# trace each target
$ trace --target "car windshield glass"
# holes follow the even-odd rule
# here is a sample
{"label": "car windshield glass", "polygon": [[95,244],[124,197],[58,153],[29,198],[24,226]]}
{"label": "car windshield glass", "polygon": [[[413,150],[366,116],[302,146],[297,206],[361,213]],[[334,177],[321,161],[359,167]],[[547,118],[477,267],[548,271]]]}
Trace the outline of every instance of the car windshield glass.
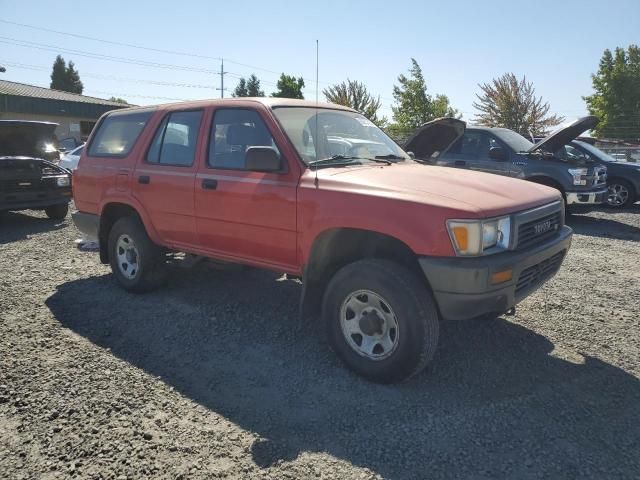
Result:
{"label": "car windshield glass", "polygon": [[577,141],[575,143],[581,147],[582,149],[587,151],[588,153],[602,161],[617,163],[621,161],[614,158],[608,154],[597,148],[585,142]]}
{"label": "car windshield glass", "polygon": [[357,113],[346,111],[322,108],[292,107],[275,107],[274,113],[280,123],[302,159],[307,165],[312,164],[316,161],[333,158],[356,157],[364,162],[368,161],[385,160],[389,162],[400,162],[410,157],[403,150],[381,130],[365,117]]}
{"label": "car windshield glass", "polygon": [[527,139],[521,135],[514,131],[508,130],[500,130],[495,132],[500,139],[516,152],[524,152],[529,150],[534,144]]}

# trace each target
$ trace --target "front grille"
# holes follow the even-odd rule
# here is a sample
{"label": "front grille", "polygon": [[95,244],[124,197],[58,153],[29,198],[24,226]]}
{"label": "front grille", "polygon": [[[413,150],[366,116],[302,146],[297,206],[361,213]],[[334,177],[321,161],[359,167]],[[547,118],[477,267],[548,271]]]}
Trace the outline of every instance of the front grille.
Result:
{"label": "front grille", "polygon": [[0,194],[4,194],[26,192],[46,190],[55,188],[56,177],[42,177],[40,178],[27,178],[19,180],[14,179],[8,180],[0,180]]}
{"label": "front grille", "polygon": [[604,186],[606,185],[607,177],[607,171],[605,167],[600,166],[596,166],[595,168],[594,166],[594,186]]}
{"label": "front grille", "polygon": [[543,216],[519,225],[518,228],[517,245],[516,250],[522,250],[540,243],[556,235],[562,226],[563,218],[560,204],[559,209]]}
{"label": "front grille", "polygon": [[566,249],[537,264],[522,271],[518,279],[516,286],[516,295],[524,290],[525,290],[539,285],[556,273],[559,268],[566,253]]}

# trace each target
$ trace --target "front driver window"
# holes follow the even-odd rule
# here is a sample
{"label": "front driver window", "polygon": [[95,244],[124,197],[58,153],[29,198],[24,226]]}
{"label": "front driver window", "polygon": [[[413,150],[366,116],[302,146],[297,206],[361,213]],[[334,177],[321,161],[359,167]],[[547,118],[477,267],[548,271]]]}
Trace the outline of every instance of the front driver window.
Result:
{"label": "front driver window", "polygon": [[274,140],[258,113],[252,110],[244,109],[221,109],[216,111],[210,135],[208,165],[213,168],[240,170],[245,170],[245,162],[246,152],[249,147],[256,146],[270,147],[279,152]]}

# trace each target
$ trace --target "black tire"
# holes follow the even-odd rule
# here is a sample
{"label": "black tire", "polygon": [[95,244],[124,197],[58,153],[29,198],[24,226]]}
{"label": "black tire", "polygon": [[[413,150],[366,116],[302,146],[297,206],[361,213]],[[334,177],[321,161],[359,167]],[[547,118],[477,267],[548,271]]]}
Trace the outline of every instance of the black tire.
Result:
{"label": "black tire", "polygon": [[[122,217],[113,224],[108,237],[108,248],[109,260],[112,272],[119,284],[128,291],[136,293],[143,293],[151,291],[165,283],[167,276],[167,266],[164,251],[149,238],[143,225],[137,217]],[[136,268],[134,277],[128,277],[121,271],[118,258],[118,241],[122,235],[128,236],[134,242],[136,250]]]}
{"label": "black tire", "polygon": [[[406,268],[391,261],[375,259],[365,259],[349,264],[338,271],[328,284],[324,297],[322,311],[331,347],[350,369],[369,380],[380,383],[390,383],[401,382],[422,371],[432,359],[437,348],[439,332],[439,318],[436,306],[430,292],[418,278]],[[350,344],[342,330],[340,317],[343,304],[359,290],[367,290],[382,298],[397,320],[397,328],[395,346],[387,357],[380,359],[371,359],[357,352]]]}
{"label": "black tire", "polygon": [[627,180],[618,178],[608,180],[608,184],[609,194],[611,194],[611,188],[616,185],[623,187],[628,193],[627,200],[622,203],[617,204],[611,203],[610,204],[611,198],[608,194],[607,201],[607,206],[611,208],[621,209],[629,207],[634,204],[637,198],[635,190],[633,185]]}
{"label": "black tire", "polygon": [[44,211],[48,218],[57,220],[61,220],[66,218],[69,209],[68,204],[60,204],[56,205],[53,205],[45,208]]}

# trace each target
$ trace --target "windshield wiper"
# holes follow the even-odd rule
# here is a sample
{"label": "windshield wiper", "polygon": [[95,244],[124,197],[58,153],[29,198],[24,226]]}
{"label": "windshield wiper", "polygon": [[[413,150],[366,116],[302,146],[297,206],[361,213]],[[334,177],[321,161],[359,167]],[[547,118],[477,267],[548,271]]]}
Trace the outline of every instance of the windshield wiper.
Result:
{"label": "windshield wiper", "polygon": [[400,156],[393,154],[390,154],[386,155],[381,155],[375,156],[376,161],[377,160],[406,160],[406,157]]}
{"label": "windshield wiper", "polygon": [[308,163],[309,166],[335,165],[348,165],[357,163],[361,163],[354,160],[362,160],[365,158],[355,156],[333,155],[333,156],[321,159],[313,160]]}

